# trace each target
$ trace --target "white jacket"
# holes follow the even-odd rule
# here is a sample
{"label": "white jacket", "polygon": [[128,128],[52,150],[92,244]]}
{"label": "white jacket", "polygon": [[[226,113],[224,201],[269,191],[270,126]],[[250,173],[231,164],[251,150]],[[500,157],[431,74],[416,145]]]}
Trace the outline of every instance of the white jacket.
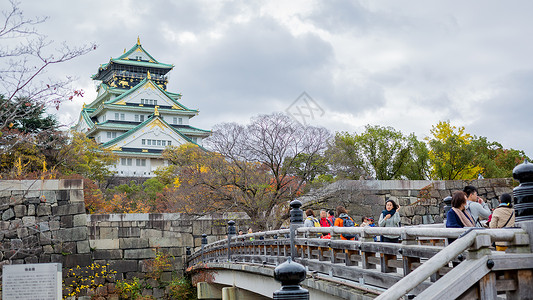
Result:
{"label": "white jacket", "polygon": [[487,204],[487,203],[484,202],[481,204],[477,202],[467,200],[467,206],[466,208],[474,220],[475,222],[475,226],[478,227],[482,227],[481,223],[479,221],[480,216],[484,218],[485,219],[487,219],[491,213],[491,212]]}

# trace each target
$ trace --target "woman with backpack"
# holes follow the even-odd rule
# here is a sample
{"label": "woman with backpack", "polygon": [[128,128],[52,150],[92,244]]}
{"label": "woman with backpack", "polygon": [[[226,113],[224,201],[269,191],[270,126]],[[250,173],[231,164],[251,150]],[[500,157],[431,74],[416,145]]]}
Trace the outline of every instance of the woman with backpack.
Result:
{"label": "woman with backpack", "polygon": [[[513,207],[512,202],[512,198],[510,194],[505,193],[500,196],[500,203],[496,209],[493,212],[491,220],[489,224],[489,228],[496,228],[513,227],[515,223],[515,216]],[[507,247],[505,246],[505,242],[496,242],[496,251],[505,251]]]}
{"label": "woman with backpack", "polygon": [[[400,223],[401,219],[399,214],[400,206],[396,204],[393,200],[390,199],[386,201],[385,208],[380,215],[378,223],[378,227],[400,227],[399,223]],[[395,235],[381,235],[381,242],[399,243],[399,236]]]}
{"label": "woman with backpack", "polygon": [[[334,226],[341,227],[353,227],[358,226],[348,214],[347,210],[342,206],[338,206],[336,210],[337,214],[337,218],[335,220]],[[355,235],[343,234],[345,235],[341,235],[341,239],[344,240],[355,240],[357,235],[353,234]]]}

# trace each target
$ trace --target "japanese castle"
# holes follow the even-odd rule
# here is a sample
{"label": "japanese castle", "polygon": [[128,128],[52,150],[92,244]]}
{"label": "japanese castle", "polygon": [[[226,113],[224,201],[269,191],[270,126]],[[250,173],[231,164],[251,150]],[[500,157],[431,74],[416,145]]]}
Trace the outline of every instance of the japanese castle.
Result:
{"label": "japanese castle", "polygon": [[196,128],[189,125],[190,119],[198,114],[198,110],[190,109],[179,102],[182,94],[170,92],[166,90],[168,80],[166,74],[175,66],[168,64],[160,63],[145,50],[137,38],[137,43],[128,51],[124,50],[124,54],[117,58],[111,58],[108,63],[101,65],[92,79],[100,82],[96,99],[88,105],[84,104],[78,122],[73,129],[84,133],[103,147],[111,150],[120,157],[115,168],[116,176],[132,176],[153,177],[155,169],[168,164],[162,157],[162,151],[168,146],[174,145],[178,146],[187,143],[201,144],[203,139],[210,135],[210,131]]}

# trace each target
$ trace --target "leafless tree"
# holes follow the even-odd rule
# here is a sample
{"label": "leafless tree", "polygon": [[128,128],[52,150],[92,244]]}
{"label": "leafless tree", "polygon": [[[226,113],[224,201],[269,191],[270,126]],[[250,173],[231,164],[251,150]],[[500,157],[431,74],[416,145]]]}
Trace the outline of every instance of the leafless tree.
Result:
{"label": "leafless tree", "polygon": [[[0,116],[0,154],[8,151],[13,145],[13,136],[18,133],[9,132],[14,121],[25,117],[31,114],[32,110],[26,107],[34,107],[41,108],[51,106],[58,107],[62,101],[71,100],[75,97],[82,95],[82,91],[72,89],[71,84],[74,78],[68,77],[61,79],[46,77],[47,71],[51,66],[67,62],[96,49],[96,44],[89,44],[78,46],[71,46],[64,42],[58,45],[36,30],[36,26],[46,21],[46,17],[27,18],[19,7],[21,3],[11,0],[9,9],[1,12],[3,18],[0,22]],[[31,138],[25,135],[25,139]]]}
{"label": "leafless tree", "polygon": [[[331,133],[325,128],[301,125],[285,114],[277,113],[269,115],[261,115],[253,118],[250,124],[246,126],[233,123],[226,123],[215,126],[212,136],[206,140],[206,146],[212,150],[221,154],[233,165],[233,184],[238,188],[232,191],[241,191],[233,197],[251,217],[274,222],[265,222],[261,225],[279,226],[281,220],[274,217],[279,217],[279,208],[299,194],[303,185],[312,178],[313,172],[320,167],[320,159],[326,149]],[[257,182],[266,183],[270,187],[266,189]],[[232,174],[225,174],[226,178],[232,176]],[[262,174],[258,174],[258,170],[263,170]]]}

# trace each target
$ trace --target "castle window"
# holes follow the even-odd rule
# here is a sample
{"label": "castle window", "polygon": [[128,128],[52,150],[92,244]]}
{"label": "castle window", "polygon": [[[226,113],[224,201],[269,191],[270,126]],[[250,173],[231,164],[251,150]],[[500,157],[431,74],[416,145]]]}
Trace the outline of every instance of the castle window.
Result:
{"label": "castle window", "polygon": [[166,142],[164,139],[162,142],[162,146],[166,146]]}
{"label": "castle window", "polygon": [[197,137],[191,137],[191,140],[195,143],[197,143]]}
{"label": "castle window", "polygon": [[161,146],[161,140],[157,140],[157,146]]}
{"label": "castle window", "polygon": [[124,121],[125,119],[125,114],[121,113],[123,114],[120,114],[120,120]]}
{"label": "castle window", "polygon": [[149,139],[147,141],[149,146],[150,144],[151,146],[151,140]]}
{"label": "castle window", "polygon": [[142,139],[142,145],[145,145],[146,141],[145,139]]}
{"label": "castle window", "polygon": [[135,122],[139,122],[139,115],[134,115]]}
{"label": "castle window", "polygon": [[172,145],[171,141],[168,141],[168,144],[169,146]]}
{"label": "castle window", "polygon": [[177,118],[175,117],[173,117],[173,124],[177,124]]}
{"label": "castle window", "polygon": [[115,120],[119,120],[119,113],[115,113]]}
{"label": "castle window", "polygon": [[178,121],[179,123],[177,124],[182,125],[183,123],[183,119],[181,118],[180,117]]}
{"label": "castle window", "polygon": [[136,166],[146,166],[146,160],[144,159],[136,159]]}
{"label": "castle window", "polygon": [[140,115],[140,122],[144,122],[144,115]]}

